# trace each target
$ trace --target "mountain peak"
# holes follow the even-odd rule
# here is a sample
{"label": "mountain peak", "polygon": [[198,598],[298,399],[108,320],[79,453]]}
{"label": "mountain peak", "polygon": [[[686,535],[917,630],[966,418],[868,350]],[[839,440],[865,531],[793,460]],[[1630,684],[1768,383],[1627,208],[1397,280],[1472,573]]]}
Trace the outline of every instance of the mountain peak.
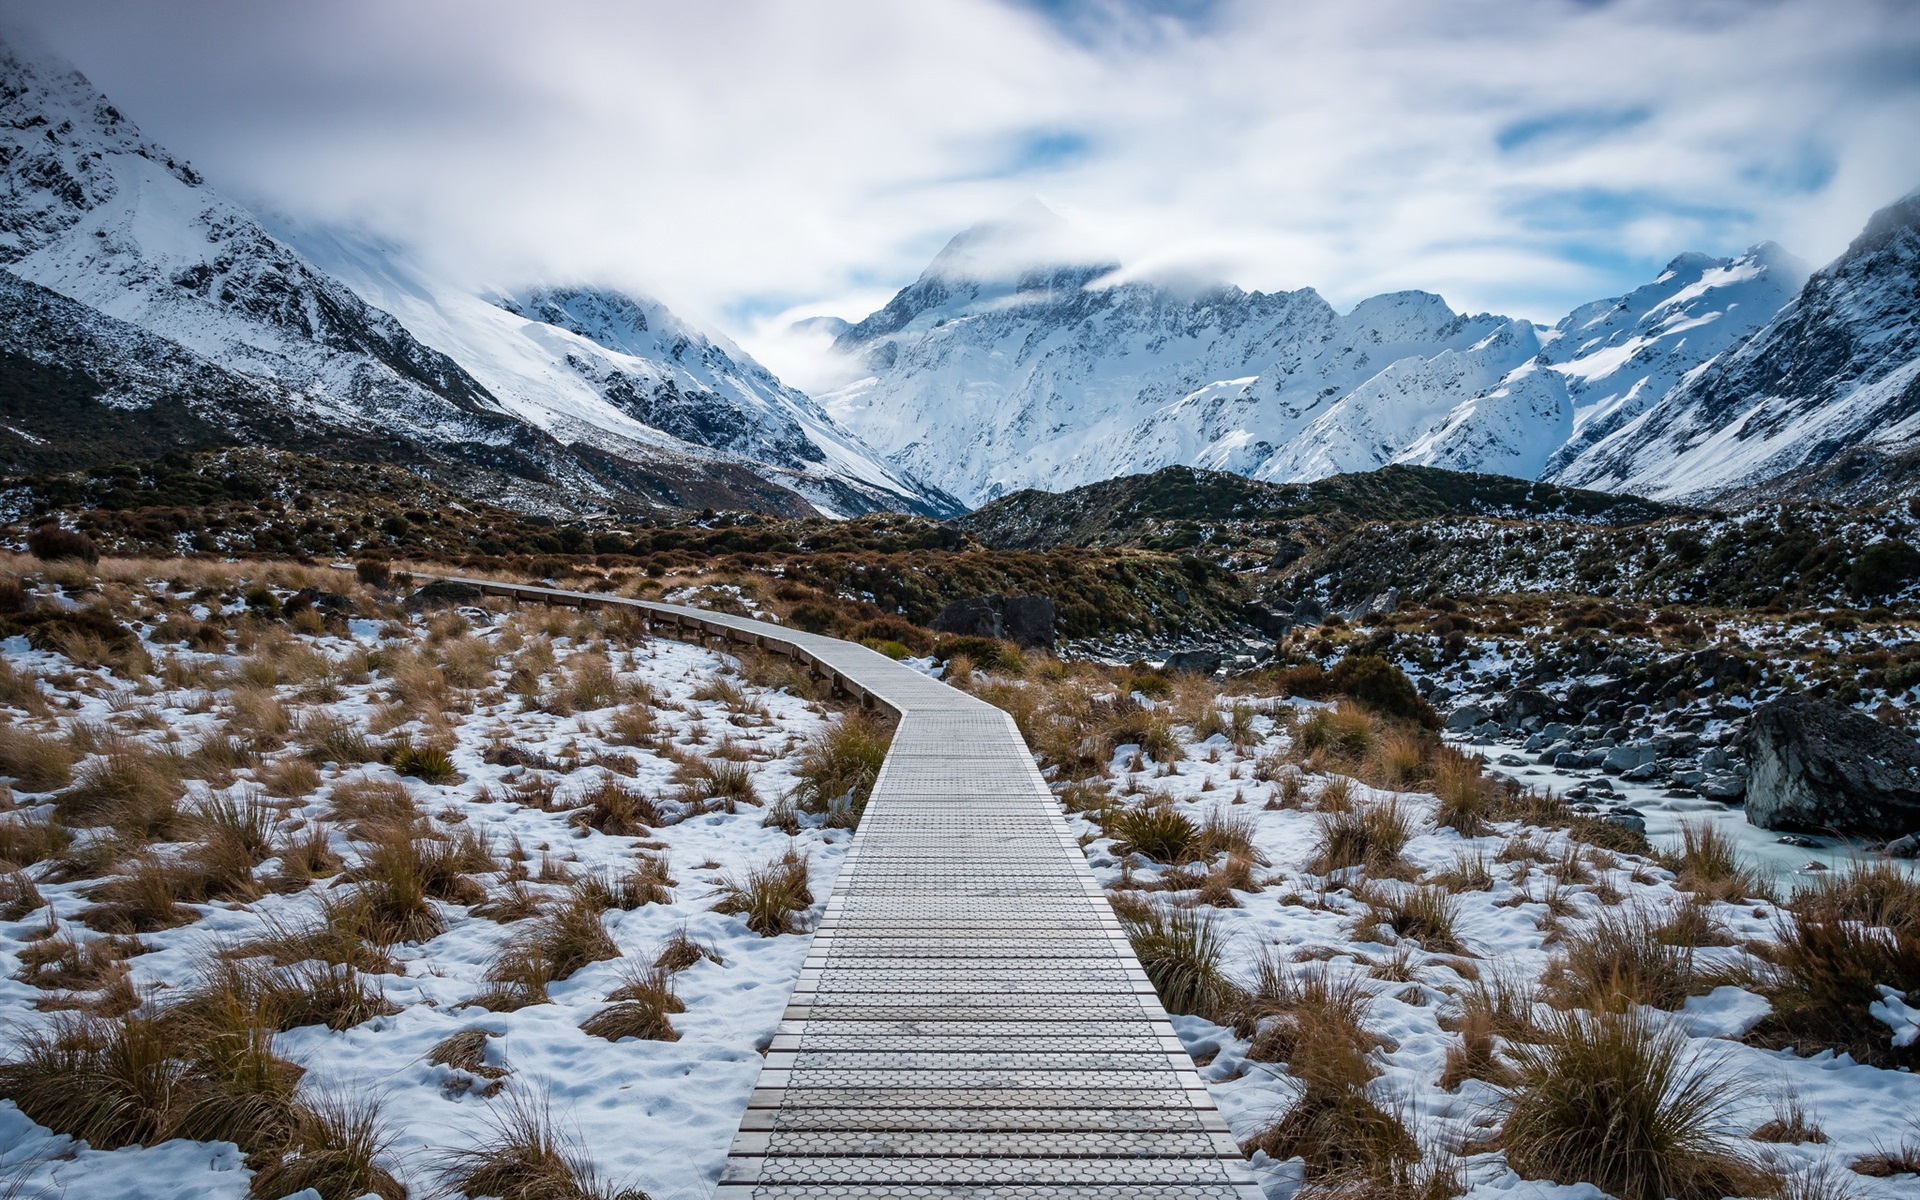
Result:
{"label": "mountain peak", "polygon": [[990,283],[1013,280],[1032,271],[1055,267],[1105,265],[1108,256],[1097,253],[1091,237],[1036,198],[1029,197],[1003,216],[975,224],[952,237],[922,274],[921,279],[954,282]]}

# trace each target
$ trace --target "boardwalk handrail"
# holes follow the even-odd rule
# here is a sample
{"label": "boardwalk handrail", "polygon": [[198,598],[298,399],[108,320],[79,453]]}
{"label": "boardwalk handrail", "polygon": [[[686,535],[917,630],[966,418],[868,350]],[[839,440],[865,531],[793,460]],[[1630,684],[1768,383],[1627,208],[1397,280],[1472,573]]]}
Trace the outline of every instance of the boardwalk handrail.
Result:
{"label": "boardwalk handrail", "polygon": [[568,606],[635,608],[653,625],[738,641],[795,658],[865,706],[884,708],[900,720],[730,1152],[715,1200],[823,1200],[827,1197],[1003,1197],[1007,1200],[1259,1200],[1262,1196],[1016,726],[1002,710],[863,646],[754,619],[655,601],[462,577],[443,577],[493,596]]}

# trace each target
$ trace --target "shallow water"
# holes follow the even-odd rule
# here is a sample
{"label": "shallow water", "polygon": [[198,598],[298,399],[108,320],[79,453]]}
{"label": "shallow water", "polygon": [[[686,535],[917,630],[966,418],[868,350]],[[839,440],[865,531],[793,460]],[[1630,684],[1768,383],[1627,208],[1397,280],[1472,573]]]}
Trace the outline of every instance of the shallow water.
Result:
{"label": "shallow water", "polygon": [[[1626,782],[1598,771],[1567,772],[1540,765],[1505,767],[1491,761],[1504,753],[1525,753],[1508,744],[1476,745],[1462,739],[1462,748],[1488,755],[1488,772],[1514,779],[1525,786],[1563,793],[1572,786],[1602,778],[1612,784],[1614,797],[1640,811],[1646,820],[1648,839],[1660,850],[1678,850],[1682,822],[1711,820],[1727,835],[1748,862],[1786,887],[1804,883],[1862,858],[1876,857],[1866,852],[1867,840],[1819,836],[1817,847],[1799,847],[1780,843],[1781,834],[1748,824],[1742,807],[1695,796],[1669,798],[1663,785]],[[1909,861],[1909,868],[1920,871],[1920,863]]]}

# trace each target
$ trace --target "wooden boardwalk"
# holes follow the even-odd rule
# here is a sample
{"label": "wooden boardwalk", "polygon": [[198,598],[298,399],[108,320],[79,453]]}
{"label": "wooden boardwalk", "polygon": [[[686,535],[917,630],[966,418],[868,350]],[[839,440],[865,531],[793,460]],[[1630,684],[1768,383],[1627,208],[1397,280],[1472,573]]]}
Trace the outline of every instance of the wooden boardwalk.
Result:
{"label": "wooden boardwalk", "polygon": [[498,596],[575,606],[631,606],[683,635],[734,639],[793,656],[865,703],[897,714],[898,729],[736,1138],[716,1196],[720,1200],[811,1200],[824,1197],[1131,1200],[1260,1200],[1259,1191],[1011,719],[998,709],[859,645],[725,614],[593,594],[463,580]]}

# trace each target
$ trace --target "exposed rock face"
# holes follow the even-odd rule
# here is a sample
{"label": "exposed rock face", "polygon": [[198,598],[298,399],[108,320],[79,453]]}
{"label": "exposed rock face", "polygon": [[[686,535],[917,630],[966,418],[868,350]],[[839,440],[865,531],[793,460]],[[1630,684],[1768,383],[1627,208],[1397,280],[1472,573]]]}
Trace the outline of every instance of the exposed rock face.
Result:
{"label": "exposed rock face", "polygon": [[1803,695],[1788,697],[1756,709],[1749,736],[1750,773],[1744,806],[1749,822],[1762,828],[1894,838],[1920,830],[1920,743],[1848,707]]}
{"label": "exposed rock face", "polygon": [[1055,603],[1047,597],[992,595],[962,599],[948,604],[928,627],[935,631],[974,636],[993,637],[1011,641],[1021,646],[1049,648],[1053,646],[1056,612]]}

